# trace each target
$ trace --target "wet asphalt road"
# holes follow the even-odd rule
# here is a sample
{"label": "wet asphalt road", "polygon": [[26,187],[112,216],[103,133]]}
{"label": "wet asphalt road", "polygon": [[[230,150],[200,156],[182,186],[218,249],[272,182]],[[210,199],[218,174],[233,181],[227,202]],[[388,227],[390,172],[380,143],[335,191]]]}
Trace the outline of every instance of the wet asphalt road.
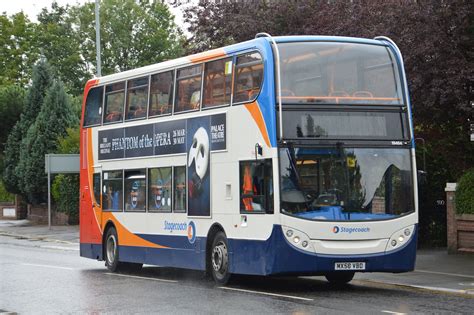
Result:
{"label": "wet asphalt road", "polygon": [[284,278],[238,277],[226,287],[219,287],[203,276],[202,272],[147,266],[140,272],[131,274],[110,274],[102,263],[79,257],[77,246],[19,239],[0,235],[0,312],[10,312],[22,314],[79,313],[147,313],[200,314],[216,313],[241,314],[272,314],[277,313],[290,314],[337,314],[454,313],[472,314],[474,310],[474,299],[470,297],[442,294],[354,280],[349,286],[342,288],[331,287],[323,278]]}

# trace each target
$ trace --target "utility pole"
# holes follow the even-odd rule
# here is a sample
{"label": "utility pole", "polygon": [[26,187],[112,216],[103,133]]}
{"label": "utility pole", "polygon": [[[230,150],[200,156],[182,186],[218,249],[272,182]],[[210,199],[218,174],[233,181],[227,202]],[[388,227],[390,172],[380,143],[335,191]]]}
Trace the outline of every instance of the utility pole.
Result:
{"label": "utility pole", "polygon": [[100,31],[99,12],[100,12],[99,8],[100,4],[100,0],[95,0],[95,13],[96,33],[96,54],[97,72],[97,76],[101,78],[101,58],[100,39]]}

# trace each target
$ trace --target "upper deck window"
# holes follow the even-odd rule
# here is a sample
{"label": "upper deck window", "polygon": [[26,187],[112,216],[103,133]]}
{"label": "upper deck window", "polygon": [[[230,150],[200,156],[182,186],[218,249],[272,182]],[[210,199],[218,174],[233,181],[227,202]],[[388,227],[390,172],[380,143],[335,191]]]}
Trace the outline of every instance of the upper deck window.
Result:
{"label": "upper deck window", "polygon": [[403,103],[398,69],[394,56],[388,47],[380,45],[374,45],[347,43],[323,42],[294,42],[279,44],[280,54],[282,98],[282,103],[297,104],[319,103],[324,104],[384,104],[394,105]]}
{"label": "upper deck window", "polygon": [[136,79],[132,80],[129,80],[127,86],[127,97],[126,116],[126,120],[144,118],[147,114],[147,108],[148,86],[148,77],[144,77]]}
{"label": "upper deck window", "polygon": [[118,122],[123,120],[123,115],[125,87],[125,82],[120,82],[106,86],[105,103],[104,123]]}
{"label": "upper deck window", "polygon": [[202,65],[197,65],[177,70],[177,81],[176,100],[175,105],[174,112],[179,112],[195,110],[199,109],[201,98]]}
{"label": "upper deck window", "polygon": [[263,64],[261,55],[255,51],[251,53],[245,54],[237,57],[235,71],[234,92],[233,103],[245,102],[255,100],[260,91],[263,80]]}
{"label": "upper deck window", "polygon": [[232,58],[226,58],[216,61],[208,62],[205,67],[204,91],[203,106],[204,108],[222,105],[226,104],[230,104],[232,72]]}
{"label": "upper deck window", "polygon": [[104,90],[103,86],[92,88],[89,92],[87,96],[85,107],[84,121],[83,123],[84,127],[100,124],[101,120],[102,113],[103,91]]}
{"label": "upper deck window", "polygon": [[151,76],[150,103],[149,116],[154,116],[167,114],[171,113],[173,101],[173,91],[174,71],[169,71],[167,72],[161,73]]}

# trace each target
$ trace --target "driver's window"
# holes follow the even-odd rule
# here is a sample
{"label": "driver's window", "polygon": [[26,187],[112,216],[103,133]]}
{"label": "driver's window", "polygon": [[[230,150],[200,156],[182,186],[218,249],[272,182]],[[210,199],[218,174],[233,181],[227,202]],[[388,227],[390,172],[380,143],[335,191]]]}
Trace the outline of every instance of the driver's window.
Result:
{"label": "driver's window", "polygon": [[244,161],[240,162],[240,209],[242,213],[273,213],[273,184],[272,161],[269,159],[261,161]]}

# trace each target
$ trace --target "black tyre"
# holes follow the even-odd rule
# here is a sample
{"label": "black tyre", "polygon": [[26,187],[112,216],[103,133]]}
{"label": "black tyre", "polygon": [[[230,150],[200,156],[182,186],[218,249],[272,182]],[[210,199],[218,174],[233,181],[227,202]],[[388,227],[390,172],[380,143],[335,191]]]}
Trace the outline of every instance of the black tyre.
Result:
{"label": "black tyre", "polygon": [[329,273],[325,275],[326,278],[328,282],[334,285],[338,285],[338,286],[347,284],[348,283],[353,279],[355,273],[353,272],[335,272],[333,273]]}
{"label": "black tyre", "polygon": [[230,270],[228,250],[228,242],[226,237],[223,232],[218,232],[215,236],[211,247],[210,256],[210,271],[215,282],[220,285],[224,285],[228,283],[231,275],[229,271]]}
{"label": "black tyre", "polygon": [[114,272],[118,271],[119,267],[119,257],[118,242],[118,238],[116,230],[114,227],[110,227],[107,231],[106,237],[104,243],[104,258],[106,266],[110,271]]}
{"label": "black tyre", "polygon": [[116,230],[114,227],[110,227],[107,232],[104,244],[104,249],[105,262],[108,269],[113,272],[124,271],[129,272],[133,272],[141,270],[143,264],[138,263],[134,263],[120,262],[119,259],[119,247],[118,238]]}

